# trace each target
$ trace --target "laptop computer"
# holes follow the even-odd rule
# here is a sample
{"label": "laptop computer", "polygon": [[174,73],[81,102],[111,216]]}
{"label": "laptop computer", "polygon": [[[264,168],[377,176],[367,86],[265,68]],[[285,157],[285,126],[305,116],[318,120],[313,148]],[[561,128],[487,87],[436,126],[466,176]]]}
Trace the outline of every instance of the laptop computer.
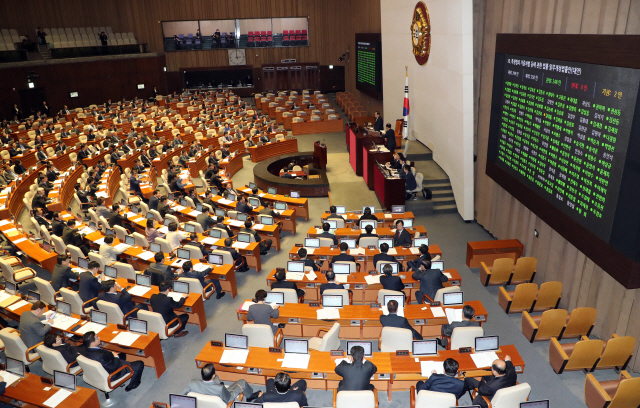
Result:
{"label": "laptop computer", "polygon": [[346,206],[336,206],[336,214],[338,215],[342,215],[346,214]]}
{"label": "laptop computer", "polygon": [[347,341],[347,348],[346,346],[347,353],[350,353],[351,349],[355,346],[359,346],[363,347],[365,357],[371,357],[373,352],[372,341]]}
{"label": "laptop computer", "polygon": [[248,233],[246,233],[238,232],[237,236],[237,240],[238,242],[249,243],[251,242],[251,235]]}
{"label": "laptop computer", "polygon": [[475,337],[475,345],[474,352],[479,353],[479,352],[494,351],[499,351],[499,336],[484,336],[482,337]]}
{"label": "laptop computer", "polygon": [[54,371],[54,386],[57,387],[66,389],[75,392],[76,390],[76,375],[55,370]]}
{"label": "laptop computer", "polygon": [[322,304],[323,308],[329,308],[327,307],[338,308],[342,308],[343,306],[343,302],[344,300],[342,295],[327,295],[323,294],[322,297]]}
{"label": "laptop computer", "polygon": [[244,349],[248,349],[248,336],[235,334],[225,333],[225,347],[227,348]]}
{"label": "laptop computer", "polygon": [[304,261],[288,261],[287,264],[287,272],[304,272]]}
{"label": "laptop computer", "polygon": [[464,304],[463,297],[463,292],[461,291],[459,292],[453,292],[443,293],[443,298],[442,305],[445,306],[453,306],[462,305]]}
{"label": "laptop computer", "polygon": [[57,300],[56,303],[56,312],[63,315],[70,316],[71,316],[72,311],[71,306],[71,304],[63,301]]}
{"label": "laptop computer", "polygon": [[284,347],[283,348],[285,353],[309,354],[309,341],[305,339],[284,339],[283,342]]}
{"label": "laptop computer", "polygon": [[189,295],[189,285],[187,282],[173,281],[172,280],[173,288],[173,292]]}
{"label": "laptop computer", "polygon": [[304,247],[311,248],[319,248],[320,246],[320,239],[318,238],[305,238],[304,245]]}
{"label": "laptop computer", "polygon": [[273,187],[268,187],[268,194],[275,195],[277,194],[277,188]]}
{"label": "laptop computer", "polygon": [[265,302],[268,303],[274,303],[280,305],[284,305],[284,293],[282,292],[267,292],[267,296]]}
{"label": "laptop computer", "polygon": [[347,243],[349,247],[349,249],[354,249],[357,247],[356,244],[356,239],[346,238],[342,238],[341,240],[340,238],[340,243]]}
{"label": "laptop computer", "polygon": [[417,340],[412,342],[412,356],[438,355],[437,346],[437,341],[434,339],[430,340]]}

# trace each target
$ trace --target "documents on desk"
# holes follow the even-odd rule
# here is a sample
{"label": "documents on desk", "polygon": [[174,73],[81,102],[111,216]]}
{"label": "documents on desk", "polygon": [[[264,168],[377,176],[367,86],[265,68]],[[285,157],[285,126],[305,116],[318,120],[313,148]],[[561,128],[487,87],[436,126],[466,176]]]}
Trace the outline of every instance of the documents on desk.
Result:
{"label": "documents on desk", "polygon": [[443,272],[443,273],[448,279],[452,279],[452,275],[451,274],[447,272]]}
{"label": "documents on desk", "polygon": [[264,226],[263,224],[255,224],[254,226],[253,224],[253,229],[261,230],[265,227]]}
{"label": "documents on desk", "polygon": [[419,248],[412,247],[408,249],[410,250],[410,252],[414,255],[418,255],[420,253]]}
{"label": "documents on desk", "polygon": [[305,273],[303,272],[286,272],[286,280],[290,281],[303,280],[305,275]]}
{"label": "documents on desk", "polygon": [[72,392],[68,390],[64,389],[59,389],[56,393],[44,402],[43,405],[53,408],[57,407],[60,403],[64,401],[66,398],[72,394]]}
{"label": "documents on desk", "polygon": [[102,191],[99,191],[95,193],[96,197],[108,198],[109,196],[106,192]]}
{"label": "documents on desk", "polygon": [[0,375],[6,383],[6,387],[7,387],[11,386],[14,382],[20,379],[17,375],[10,373],[6,371],[0,371]]}
{"label": "documents on desk", "polygon": [[314,271],[309,271],[306,275],[307,279],[311,281],[315,280],[317,277],[317,276]]}
{"label": "documents on desk", "polygon": [[207,237],[199,241],[203,244],[209,245],[213,245],[215,244],[217,240],[211,237]]}
{"label": "documents on desk", "polygon": [[228,205],[232,203],[233,201],[223,198],[222,198],[217,201],[220,204],[224,205]]}
{"label": "documents on desk", "polygon": [[140,258],[144,260],[148,260],[154,257],[156,255],[152,252],[148,251],[145,251],[137,255]]}
{"label": "documents on desk", "polygon": [[74,325],[79,322],[79,319],[70,317],[68,316],[62,315],[58,313],[58,314],[54,317],[52,327],[57,328],[61,330],[67,330]]}
{"label": "documents on desk", "polygon": [[78,233],[83,235],[88,234],[95,232],[94,230],[88,227],[85,227],[78,231]]}
{"label": "documents on desk", "polygon": [[349,255],[365,255],[366,251],[365,248],[357,248],[355,249],[350,249],[349,251]]}
{"label": "documents on desk", "polygon": [[394,246],[394,248],[389,248],[389,249],[387,253],[389,255],[397,255],[397,251]]}
{"label": "documents on desk", "polygon": [[99,245],[101,245],[105,243],[104,238],[105,237],[103,237],[99,239],[95,241],[94,240],[94,244]]}
{"label": "documents on desk", "polygon": [[133,296],[144,296],[147,292],[151,290],[151,289],[152,288],[139,285],[137,285],[127,291],[127,292]]}
{"label": "documents on desk", "polygon": [[220,364],[230,363],[233,364],[245,364],[250,350],[236,349],[225,349],[222,354],[220,360]]}
{"label": "documents on desk", "polygon": [[[398,304],[400,305],[398,305],[397,315],[400,316],[404,317],[404,312],[403,305]],[[384,315],[389,315],[389,313],[388,309],[386,305],[382,305],[381,308],[382,311]]]}
{"label": "documents on desk", "polygon": [[442,307],[431,307],[431,311],[434,317],[445,317],[446,315]]}
{"label": "documents on desk", "polygon": [[174,301],[179,302],[180,302],[181,299],[187,295],[177,292],[170,292],[166,295],[169,297],[173,299]]}
{"label": "documents on desk", "polygon": [[251,301],[245,301],[243,305],[241,306],[240,310],[244,311],[248,311],[249,307],[254,304],[256,304],[255,302]]}
{"label": "documents on desk", "polygon": [[27,238],[21,238],[15,241],[13,241],[13,244],[18,244],[22,242],[27,240]]}
{"label": "documents on desk", "polygon": [[307,255],[313,255],[315,248],[307,248],[305,247],[306,252],[307,250]]}
{"label": "documents on desk", "polygon": [[177,205],[172,208],[177,212],[184,210],[186,207],[179,205]]}
{"label": "documents on desk", "polygon": [[233,248],[246,249],[250,244],[251,243],[238,242],[236,241],[232,246]]}
{"label": "documents on desk", "polygon": [[420,361],[421,369],[421,375],[424,377],[429,378],[434,370],[435,370],[437,374],[444,374],[444,367],[442,361],[434,361],[428,360],[430,361]]}
{"label": "documents on desk", "polygon": [[5,225],[10,224],[10,221],[5,219],[5,220],[0,221],[0,226],[4,226]]}
{"label": "documents on desk", "polygon": [[137,217],[137,213],[129,212],[128,212],[125,214],[127,218],[130,218]]}
{"label": "documents on desk", "polygon": [[228,224],[233,226],[236,227],[242,227],[244,226],[244,222],[243,221],[235,220],[230,220],[229,219]]}
{"label": "documents on desk", "polygon": [[102,330],[107,327],[107,326],[92,322],[87,322],[87,323],[82,326],[82,327],[75,331],[75,333],[79,335],[83,335],[88,332],[91,331],[98,333]]}
{"label": "documents on desk", "polygon": [[125,243],[121,243],[117,245],[113,248],[116,249],[118,251],[125,251],[130,248],[132,246]]}
{"label": "documents on desk", "polygon": [[195,217],[201,214],[202,214],[202,212],[195,210],[194,210],[189,213],[190,216],[194,216]]}
{"label": "documents on desk", "polygon": [[[336,274],[335,276],[335,280],[337,283],[341,283],[344,284],[348,282],[348,276],[350,275],[342,274]],[[344,288],[348,289],[347,287]]]}
{"label": "documents on desk", "polygon": [[28,302],[24,300],[21,300],[17,302],[8,307],[9,310],[14,311],[24,306],[30,305],[29,304]]}
{"label": "documents on desk", "polygon": [[119,344],[125,346],[130,346],[141,336],[138,334],[136,334],[128,332],[121,332],[109,342]]}
{"label": "documents on desk", "polygon": [[487,352],[474,353],[470,355],[475,364],[477,368],[492,367],[493,361],[500,359],[494,351],[490,351]]}
{"label": "documents on desk", "polygon": [[204,271],[209,268],[209,265],[205,263],[199,263],[195,265],[194,264],[193,268],[196,272],[200,272]]}
{"label": "documents on desk", "polygon": [[381,275],[365,275],[364,279],[368,285],[379,284],[380,284],[380,279]]}
{"label": "documents on desk", "polygon": [[338,308],[322,308],[316,310],[318,320],[333,320],[340,319],[340,309]]}
{"label": "documents on desk", "polygon": [[393,218],[393,215],[391,214],[384,214],[387,219]]}
{"label": "documents on desk", "polygon": [[307,369],[309,364],[310,358],[310,354],[286,353],[282,362],[282,368],[288,368]]}
{"label": "documents on desk", "polygon": [[453,322],[459,322],[463,321],[462,314],[462,309],[446,308],[445,311],[449,324]]}
{"label": "documents on desk", "polygon": [[188,261],[190,260],[188,259],[184,259],[178,258],[180,259],[176,259],[171,265],[173,267],[182,267],[182,265]]}
{"label": "documents on desk", "polygon": [[10,294],[3,290],[1,291],[0,292],[0,307],[6,308],[6,307],[19,300],[21,299],[19,298],[21,297]]}

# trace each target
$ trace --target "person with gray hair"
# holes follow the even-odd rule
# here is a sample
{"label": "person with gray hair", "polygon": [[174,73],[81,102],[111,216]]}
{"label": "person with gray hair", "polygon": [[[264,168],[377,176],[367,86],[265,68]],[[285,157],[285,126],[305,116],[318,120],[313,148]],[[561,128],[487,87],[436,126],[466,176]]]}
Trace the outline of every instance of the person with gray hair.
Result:
{"label": "person with gray hair", "polygon": [[207,395],[220,397],[225,404],[228,404],[236,398],[242,392],[246,398],[253,394],[253,389],[249,386],[245,380],[241,379],[233,383],[227,387],[222,383],[217,375],[213,364],[209,363],[203,366],[201,370],[201,380],[192,379],[181,394],[186,395],[190,392]]}

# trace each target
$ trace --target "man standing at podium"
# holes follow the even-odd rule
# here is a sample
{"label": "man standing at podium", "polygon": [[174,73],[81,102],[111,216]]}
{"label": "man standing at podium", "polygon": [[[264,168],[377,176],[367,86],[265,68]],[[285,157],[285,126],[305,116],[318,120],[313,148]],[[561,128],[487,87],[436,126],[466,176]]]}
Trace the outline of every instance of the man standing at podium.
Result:
{"label": "man standing at podium", "polygon": [[395,153],[396,146],[395,131],[391,128],[391,124],[387,122],[386,127],[386,132],[382,135],[385,139],[385,146],[391,153]]}
{"label": "man standing at podium", "polygon": [[378,111],[377,110],[374,114],[375,118],[374,129],[375,131],[380,132],[383,130],[383,119]]}

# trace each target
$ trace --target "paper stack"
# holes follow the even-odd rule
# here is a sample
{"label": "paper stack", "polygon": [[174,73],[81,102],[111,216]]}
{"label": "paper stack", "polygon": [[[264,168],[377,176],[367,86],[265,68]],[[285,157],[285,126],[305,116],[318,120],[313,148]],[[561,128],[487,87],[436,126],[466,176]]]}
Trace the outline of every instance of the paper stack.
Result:
{"label": "paper stack", "polygon": [[131,246],[125,243],[121,243],[117,245],[113,248],[116,249],[118,251],[125,251],[130,248],[131,248]]}
{"label": "paper stack", "polygon": [[462,317],[462,309],[446,308],[445,311],[449,324],[453,322],[460,322],[463,320]]}
{"label": "paper stack", "polygon": [[285,352],[285,356],[282,362],[282,368],[288,368],[307,369],[310,359],[310,354],[286,353]]}
{"label": "paper stack", "polygon": [[299,281],[304,279],[305,273],[303,272],[286,272],[286,280],[289,281]]}
{"label": "paper stack", "polygon": [[446,315],[442,307],[431,307],[431,310],[434,317],[445,317]]}
{"label": "paper stack", "polygon": [[237,349],[225,349],[222,354],[220,360],[220,364],[228,363],[235,364],[245,364],[249,354],[249,350]]}
{"label": "paper stack", "polygon": [[409,249],[412,255],[417,255],[421,252],[419,252],[419,248],[412,247],[410,248]]}
{"label": "paper stack", "polygon": [[444,374],[444,369],[442,361],[420,361],[421,367],[421,376],[428,378],[433,373],[431,372],[435,370],[437,374]]}
{"label": "paper stack", "polygon": [[44,402],[43,405],[53,408],[57,407],[57,406],[73,393],[69,390],[63,389],[59,389],[58,391]]}
{"label": "paper stack", "polygon": [[139,285],[137,285],[127,291],[127,292],[133,296],[142,296],[148,292],[151,288]]}
{"label": "paper stack", "polygon": [[111,343],[114,343],[129,347],[141,336],[138,334],[136,334],[128,332],[120,332],[118,335],[111,340]]}
{"label": "paper stack", "polygon": [[138,257],[144,260],[148,260],[154,257],[155,254],[152,252],[148,251],[144,251],[138,255]]}
{"label": "paper stack", "polygon": [[472,358],[477,368],[491,367],[494,361],[498,359],[497,353],[490,351],[492,352],[485,352],[475,353],[471,354],[471,358]]}
{"label": "paper stack", "polygon": [[315,280],[317,277],[317,276],[314,271],[309,271],[306,275],[307,279],[311,281]]}
{"label": "paper stack", "polygon": [[240,310],[244,311],[248,311],[249,307],[254,304],[255,304],[255,302],[249,301],[245,301],[243,305],[241,306]]}
{"label": "paper stack", "polygon": [[232,246],[233,248],[246,249],[249,245],[249,243],[242,242],[238,242],[236,241]]}
{"label": "paper stack", "polygon": [[380,275],[365,275],[365,280],[368,285],[379,284],[380,282]]}
{"label": "paper stack", "polygon": [[339,274],[335,275],[335,281],[338,283],[343,283],[343,284],[348,282],[348,276],[350,275],[342,274]]}
{"label": "paper stack", "polygon": [[206,237],[200,241],[202,244],[209,245],[213,245],[215,244],[217,240],[214,238],[210,237]]}
{"label": "paper stack", "polygon": [[197,272],[201,272],[206,270],[210,267],[206,264],[202,263],[198,263],[193,266],[193,269]]}
{"label": "paper stack", "polygon": [[318,309],[316,310],[317,314],[317,319],[320,320],[332,320],[339,319],[340,317],[340,309],[338,308],[321,308],[323,309]]}
{"label": "paper stack", "polygon": [[88,332],[91,331],[95,331],[93,332],[98,333],[102,330],[107,327],[103,325],[91,322],[88,322],[80,328],[74,332],[79,335],[83,335]]}

